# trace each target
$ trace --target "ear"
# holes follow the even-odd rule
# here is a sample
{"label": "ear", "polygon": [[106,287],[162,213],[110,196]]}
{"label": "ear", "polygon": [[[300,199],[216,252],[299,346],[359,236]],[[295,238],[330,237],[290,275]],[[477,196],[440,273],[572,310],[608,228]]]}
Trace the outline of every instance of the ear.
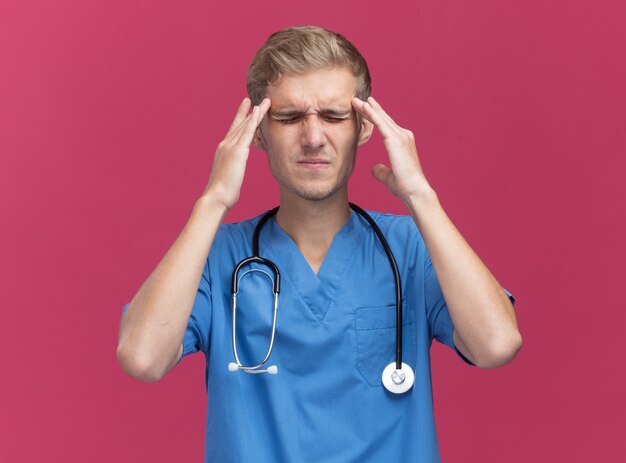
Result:
{"label": "ear", "polygon": [[358,143],[358,147],[365,143],[369,140],[373,132],[374,127],[372,123],[363,117],[361,117],[360,129],[359,134]]}
{"label": "ear", "polygon": [[263,151],[267,151],[266,148],[266,144],[263,136],[261,130],[260,126],[257,128],[253,137],[252,144],[257,148]]}

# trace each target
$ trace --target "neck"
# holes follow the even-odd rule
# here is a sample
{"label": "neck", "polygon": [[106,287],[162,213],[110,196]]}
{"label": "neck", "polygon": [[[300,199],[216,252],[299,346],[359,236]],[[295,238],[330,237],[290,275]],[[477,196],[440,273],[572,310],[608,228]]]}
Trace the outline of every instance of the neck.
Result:
{"label": "neck", "polygon": [[281,192],[280,208],[276,216],[277,223],[294,241],[308,262],[314,272],[316,274],[336,234],[346,223],[350,217],[351,211],[348,203],[347,190],[324,200],[318,201],[307,200],[285,192]]}

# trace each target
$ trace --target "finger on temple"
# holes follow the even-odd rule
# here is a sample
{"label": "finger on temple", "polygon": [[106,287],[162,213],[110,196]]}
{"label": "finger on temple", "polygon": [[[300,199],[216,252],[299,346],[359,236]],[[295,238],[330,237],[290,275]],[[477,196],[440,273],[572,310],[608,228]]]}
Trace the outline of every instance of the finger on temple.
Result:
{"label": "finger on temple", "polygon": [[370,96],[367,101],[374,109],[381,113],[384,118],[391,124],[392,124],[396,125],[395,121],[386,113],[382,107],[374,98],[374,97]]}
{"label": "finger on temple", "polygon": [[251,103],[250,99],[246,97],[242,102],[237,110],[235,117],[230,127],[228,133],[232,132],[235,128],[239,127],[243,121],[244,121],[250,110]]}
{"label": "finger on temple", "polygon": [[261,103],[262,106],[265,105],[267,106],[267,111],[271,105],[271,101],[269,97],[265,97],[263,101]]}
{"label": "finger on temple", "polygon": [[[230,139],[239,142],[244,132],[248,131],[249,124],[254,123],[254,127],[256,128],[262,119],[263,115],[266,113],[270,106],[269,99],[265,98],[259,105],[252,108],[252,110],[247,113],[238,126],[233,128],[229,134]],[[257,120],[257,111],[259,117]]]}
{"label": "finger on temple", "polygon": [[247,113],[240,123],[239,126],[232,130],[232,136],[237,140],[240,138],[242,133],[247,130],[247,128],[252,122],[256,128],[260,123],[262,119],[265,114],[269,109],[271,104],[269,98],[265,98],[258,105],[253,107],[251,111]]}
{"label": "finger on temple", "polygon": [[269,99],[265,98],[259,105],[254,108],[242,130],[238,141],[249,145],[251,143],[257,128],[265,115],[269,109],[271,103]]}
{"label": "finger on temple", "polygon": [[259,123],[263,118],[268,111],[271,106],[271,102],[269,98],[266,97],[258,104],[260,112],[259,117]]}
{"label": "finger on temple", "polygon": [[248,116],[245,122],[238,131],[237,143],[243,143],[249,146],[252,141],[253,136],[259,121],[258,116],[260,112],[260,108],[256,105]]}
{"label": "finger on temple", "polygon": [[376,121],[372,120],[372,115],[367,112],[364,106],[365,102],[361,100],[356,97],[354,97],[353,102],[353,106],[356,112],[375,125],[376,125]]}
{"label": "finger on temple", "polygon": [[361,113],[371,122],[377,127],[381,134],[385,138],[391,136],[395,133],[394,129],[386,118],[370,104],[367,102],[363,102],[362,109]]}

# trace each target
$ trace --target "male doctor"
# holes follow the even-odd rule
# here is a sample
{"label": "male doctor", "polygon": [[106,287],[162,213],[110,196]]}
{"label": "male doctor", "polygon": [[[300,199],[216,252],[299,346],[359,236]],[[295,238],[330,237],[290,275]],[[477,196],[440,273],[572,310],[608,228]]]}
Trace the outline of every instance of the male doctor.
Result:
{"label": "male doctor", "polygon": [[[433,339],[451,346],[463,360],[481,368],[495,368],[512,361],[522,344],[510,293],[503,289],[448,218],[421,168],[412,132],[397,125],[370,93],[370,78],[366,62],[356,48],[341,35],[316,27],[294,27],[272,34],[255,56],[248,71],[248,95],[239,106],[230,129],[216,151],[209,181],[179,236],[134,297],[122,317],[117,354],[121,366],[129,375],[147,381],[158,381],[185,356],[201,350],[205,355],[208,404],[206,427],[206,462],[427,462],[440,461],[433,412],[429,349]],[[390,162],[372,167],[372,175],[404,202],[410,217],[370,212],[395,255],[402,285],[402,360],[414,373],[414,385],[399,395],[384,388],[380,376],[387,365],[395,360],[396,307],[394,277],[386,254],[371,225],[348,205],[348,184],[358,147],[367,142],[375,128],[381,133]],[[254,365],[262,361],[270,342],[273,317],[272,272],[254,264],[239,281],[236,328],[233,332],[231,281],[235,265],[253,253],[253,234],[261,216],[239,223],[221,224],[239,198],[251,144],[266,152],[272,174],[280,187],[280,209],[259,229],[259,254],[275,263],[281,273],[273,350],[267,365],[274,365],[279,374],[252,374],[230,366],[234,360],[233,333],[241,364]]]}

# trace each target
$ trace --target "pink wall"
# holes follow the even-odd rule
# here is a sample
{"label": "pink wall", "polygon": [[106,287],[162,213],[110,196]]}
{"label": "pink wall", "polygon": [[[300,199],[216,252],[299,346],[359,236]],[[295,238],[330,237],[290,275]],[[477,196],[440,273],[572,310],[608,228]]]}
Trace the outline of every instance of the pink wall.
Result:
{"label": "pink wall", "polygon": [[[315,24],[333,28],[348,36],[368,58],[373,75],[374,93],[398,123],[414,131],[425,172],[454,222],[504,286],[514,292],[525,345],[514,364],[488,372],[464,366],[446,347],[433,347],[436,412],[443,461],[486,462],[622,461],[626,451],[624,342],[622,338],[626,317],[620,289],[624,275],[626,116],[625,6],[619,1],[432,2],[292,1],[259,2],[137,1],[3,1],[0,5],[0,325],[0,461],[36,462],[202,461],[205,402],[202,355],[187,359],[159,384],[144,384],[125,376],[114,358],[120,312],[180,231],[208,178],[212,155],[244,94],[245,70],[254,52],[271,31],[291,25]],[[379,135],[363,149],[352,182],[352,200],[369,208],[403,213],[403,205],[368,175],[370,166],[386,158]],[[261,152],[253,152],[242,197],[228,220],[242,219],[274,205],[278,197]]]}

